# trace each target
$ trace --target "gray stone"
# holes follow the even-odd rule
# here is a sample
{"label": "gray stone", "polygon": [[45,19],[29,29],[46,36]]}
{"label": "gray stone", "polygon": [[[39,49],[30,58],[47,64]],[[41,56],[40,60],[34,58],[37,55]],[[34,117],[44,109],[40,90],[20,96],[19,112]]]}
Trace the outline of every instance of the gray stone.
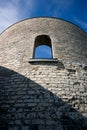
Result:
{"label": "gray stone", "polygon": [[[8,126],[10,130],[28,130],[28,127],[32,125],[38,126],[39,129],[46,130],[63,130],[63,126],[66,129],[70,128],[72,129],[77,128],[80,126],[79,130],[86,129],[86,125],[84,125],[87,120],[86,116],[87,114],[87,34],[80,29],[76,26],[71,23],[67,22],[63,20],[51,18],[33,18],[35,19],[30,19],[19,22],[9,28],[3,32],[0,36],[0,128],[3,126]],[[52,48],[52,53],[53,59],[35,59],[34,55],[36,48],[40,45],[47,45]]]}

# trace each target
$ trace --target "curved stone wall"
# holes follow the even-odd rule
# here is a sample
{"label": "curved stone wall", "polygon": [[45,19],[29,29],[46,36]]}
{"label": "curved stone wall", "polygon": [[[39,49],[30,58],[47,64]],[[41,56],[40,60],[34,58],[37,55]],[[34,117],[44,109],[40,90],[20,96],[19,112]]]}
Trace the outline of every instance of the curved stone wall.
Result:
{"label": "curved stone wall", "polygon": [[[35,18],[33,19],[29,19],[18,23],[12,26],[5,31],[0,35],[0,130],[6,129],[27,130],[31,129],[34,130],[49,130],[47,129],[54,130],[87,130],[87,36],[84,32],[74,25],[65,21],[57,19],[49,18]],[[40,35],[45,36],[49,36],[51,40],[53,56],[53,59],[32,59],[33,55],[35,38]]]}

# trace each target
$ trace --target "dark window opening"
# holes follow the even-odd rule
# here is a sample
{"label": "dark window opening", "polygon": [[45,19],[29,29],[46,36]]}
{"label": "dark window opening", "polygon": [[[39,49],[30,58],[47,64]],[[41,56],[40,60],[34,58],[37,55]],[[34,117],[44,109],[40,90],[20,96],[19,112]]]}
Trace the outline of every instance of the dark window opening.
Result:
{"label": "dark window opening", "polygon": [[51,40],[49,36],[45,35],[39,35],[41,36],[37,36],[35,40],[34,50],[33,57],[33,58],[46,59],[50,59],[51,58],[52,59],[53,58],[52,51]]}

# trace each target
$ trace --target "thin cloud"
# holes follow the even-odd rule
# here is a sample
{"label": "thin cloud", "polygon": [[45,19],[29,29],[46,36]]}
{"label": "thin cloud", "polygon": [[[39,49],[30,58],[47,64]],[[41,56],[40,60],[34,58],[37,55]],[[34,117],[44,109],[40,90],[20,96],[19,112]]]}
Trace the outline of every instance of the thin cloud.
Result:
{"label": "thin cloud", "polygon": [[87,22],[85,22],[81,20],[78,18],[74,17],[73,20],[73,21],[83,29],[85,30],[86,33],[87,31]]}
{"label": "thin cloud", "polygon": [[15,22],[19,20],[18,17],[18,10],[17,9],[13,4],[9,3],[5,6],[0,7],[0,33],[2,31],[9,26]]}
{"label": "thin cloud", "polygon": [[[0,0],[1,4],[0,2],[0,32],[1,32],[9,26],[18,21],[24,19],[22,18],[30,17],[32,15],[32,11],[34,4],[33,0],[10,0],[12,1],[3,0],[1,3],[1,0]],[[23,4],[24,5],[21,5],[21,1]],[[27,15],[26,17],[26,13],[28,13]]]}
{"label": "thin cloud", "polygon": [[[52,16],[57,17],[61,17],[62,18],[66,12],[67,13],[70,9],[72,5],[73,7],[74,0],[53,0],[52,5],[51,4],[49,10],[50,8],[50,13],[52,9],[53,11],[52,12]],[[52,8],[55,7],[54,9]]]}

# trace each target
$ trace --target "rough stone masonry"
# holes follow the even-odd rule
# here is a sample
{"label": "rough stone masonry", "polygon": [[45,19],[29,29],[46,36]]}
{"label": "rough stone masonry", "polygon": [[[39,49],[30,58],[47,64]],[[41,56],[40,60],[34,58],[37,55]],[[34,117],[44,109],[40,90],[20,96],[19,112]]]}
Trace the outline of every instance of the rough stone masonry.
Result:
{"label": "rough stone masonry", "polygon": [[[0,36],[0,130],[87,130],[87,34],[78,27],[66,21],[58,19],[50,18],[35,18],[31,19],[28,19],[15,24],[4,31]],[[47,45],[51,47],[53,57],[50,59],[34,59],[35,48],[41,45]]]}

